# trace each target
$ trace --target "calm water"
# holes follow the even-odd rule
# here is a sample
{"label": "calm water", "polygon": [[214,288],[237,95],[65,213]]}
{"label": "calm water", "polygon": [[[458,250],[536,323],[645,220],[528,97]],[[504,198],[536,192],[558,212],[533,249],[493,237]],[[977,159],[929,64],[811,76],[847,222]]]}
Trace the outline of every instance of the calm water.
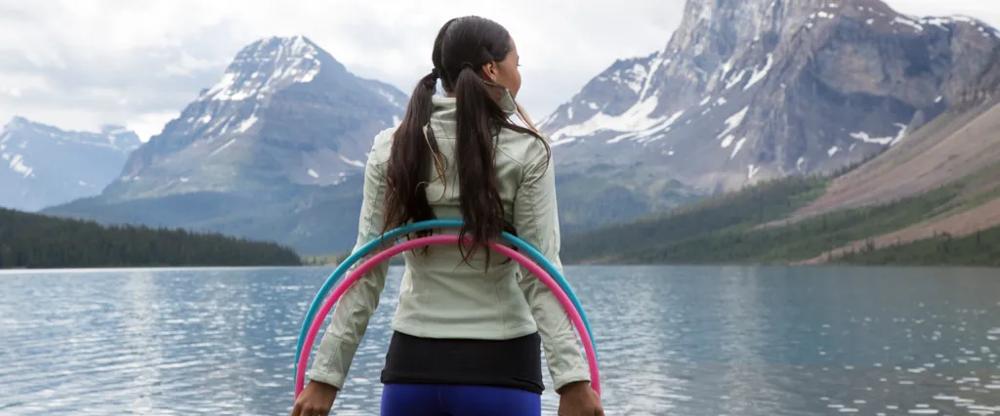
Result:
{"label": "calm water", "polygon": [[[568,266],[566,271],[591,318],[601,355],[605,405],[609,415],[748,415],[881,414],[1000,415],[1000,270],[978,269],[685,267],[638,266],[622,267]],[[305,309],[331,268],[236,268],[232,269],[149,269],[33,272],[9,271],[0,275],[0,415],[35,415],[42,411],[78,415],[137,414],[191,414],[288,415],[293,393],[292,366],[295,343]],[[347,387],[338,397],[333,414],[377,414],[381,387],[379,379],[402,268],[393,266],[379,309],[353,363]],[[544,414],[554,414],[558,400],[545,369]]]}

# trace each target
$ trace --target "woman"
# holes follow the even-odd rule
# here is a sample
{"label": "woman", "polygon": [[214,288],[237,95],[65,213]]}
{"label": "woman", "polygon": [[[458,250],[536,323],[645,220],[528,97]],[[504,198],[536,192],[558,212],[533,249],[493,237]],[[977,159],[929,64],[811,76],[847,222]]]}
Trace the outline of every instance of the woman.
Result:
{"label": "woman", "polygon": [[[433,70],[416,85],[401,125],[378,133],[368,158],[356,249],[390,229],[412,222],[438,218],[464,218],[464,225],[457,234],[471,237],[472,245],[424,247],[420,253],[404,252],[405,268],[397,310],[392,321],[393,332],[382,373],[381,415],[539,415],[542,386],[539,349],[542,344],[555,389],[560,395],[560,415],[603,415],[599,399],[591,388],[587,364],[569,320],[550,290],[516,263],[490,251],[486,245],[507,230],[535,246],[562,271],[558,255],[560,240],[550,147],[514,100],[521,84],[515,43],[503,26],[485,18],[470,16],[449,20],[438,33],[432,53]],[[379,300],[388,266],[383,262],[351,287],[337,304],[307,377],[310,381],[294,404],[292,416],[327,415],[346,378],[347,371]],[[433,95],[439,78],[446,96]],[[525,127],[509,121],[517,113]],[[455,232],[443,228],[433,232]]]}

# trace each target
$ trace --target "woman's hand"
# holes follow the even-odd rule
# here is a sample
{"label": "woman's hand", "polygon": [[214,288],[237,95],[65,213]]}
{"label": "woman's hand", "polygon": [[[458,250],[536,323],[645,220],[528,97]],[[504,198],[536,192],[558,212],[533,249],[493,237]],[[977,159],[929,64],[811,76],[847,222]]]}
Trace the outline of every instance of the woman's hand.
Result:
{"label": "woman's hand", "polygon": [[290,416],[327,416],[332,408],[338,389],[334,386],[325,383],[314,381],[310,381],[299,395],[295,402]]}
{"label": "woman's hand", "polygon": [[565,385],[556,393],[560,393],[560,403],[558,413],[559,416],[604,416],[605,414],[599,398],[592,388],[589,381],[577,381]]}

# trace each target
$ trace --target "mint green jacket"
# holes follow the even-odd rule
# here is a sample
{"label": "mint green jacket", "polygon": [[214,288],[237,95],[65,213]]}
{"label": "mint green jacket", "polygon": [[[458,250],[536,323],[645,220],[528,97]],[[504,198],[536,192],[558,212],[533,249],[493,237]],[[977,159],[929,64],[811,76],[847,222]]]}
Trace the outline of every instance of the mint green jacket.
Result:
{"label": "mint green jacket", "polygon": [[[404,252],[405,268],[400,287],[399,302],[391,323],[393,329],[413,336],[440,338],[508,339],[539,332],[546,361],[556,391],[569,382],[590,379],[582,348],[569,319],[553,294],[543,283],[515,262],[495,252],[491,253],[489,268],[485,273],[485,250],[481,249],[464,264],[457,246],[430,246],[425,257],[421,250]],[[554,162],[547,163],[545,146],[537,137],[503,128],[497,137],[496,166],[499,192],[507,218],[516,228],[518,236],[536,247],[562,272],[562,265],[559,257],[560,235],[554,176]],[[367,273],[347,291],[336,306],[312,364],[306,374],[307,378],[342,388],[352,361],[383,290],[388,264],[384,262]],[[426,189],[429,202],[437,218],[461,218],[457,167],[454,160],[456,98],[433,95],[433,110],[430,124],[445,162],[446,177],[442,182],[432,164],[428,177],[433,178]],[[394,128],[389,128],[376,135],[366,163],[362,205],[355,249],[378,237],[383,224],[383,199],[387,188],[385,174]],[[435,233],[457,233],[458,229],[438,229]]]}

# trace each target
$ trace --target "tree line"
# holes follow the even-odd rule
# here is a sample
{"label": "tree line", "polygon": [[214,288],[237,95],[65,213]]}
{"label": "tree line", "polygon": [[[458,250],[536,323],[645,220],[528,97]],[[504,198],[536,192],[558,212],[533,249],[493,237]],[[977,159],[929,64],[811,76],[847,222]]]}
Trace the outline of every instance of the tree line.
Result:
{"label": "tree line", "polygon": [[61,218],[0,208],[0,268],[120,267],[131,266],[240,266],[267,265],[301,265],[301,260],[293,250],[273,242],[256,241],[214,233],[193,232],[181,229],[153,228],[135,225],[102,225],[92,221]]}

